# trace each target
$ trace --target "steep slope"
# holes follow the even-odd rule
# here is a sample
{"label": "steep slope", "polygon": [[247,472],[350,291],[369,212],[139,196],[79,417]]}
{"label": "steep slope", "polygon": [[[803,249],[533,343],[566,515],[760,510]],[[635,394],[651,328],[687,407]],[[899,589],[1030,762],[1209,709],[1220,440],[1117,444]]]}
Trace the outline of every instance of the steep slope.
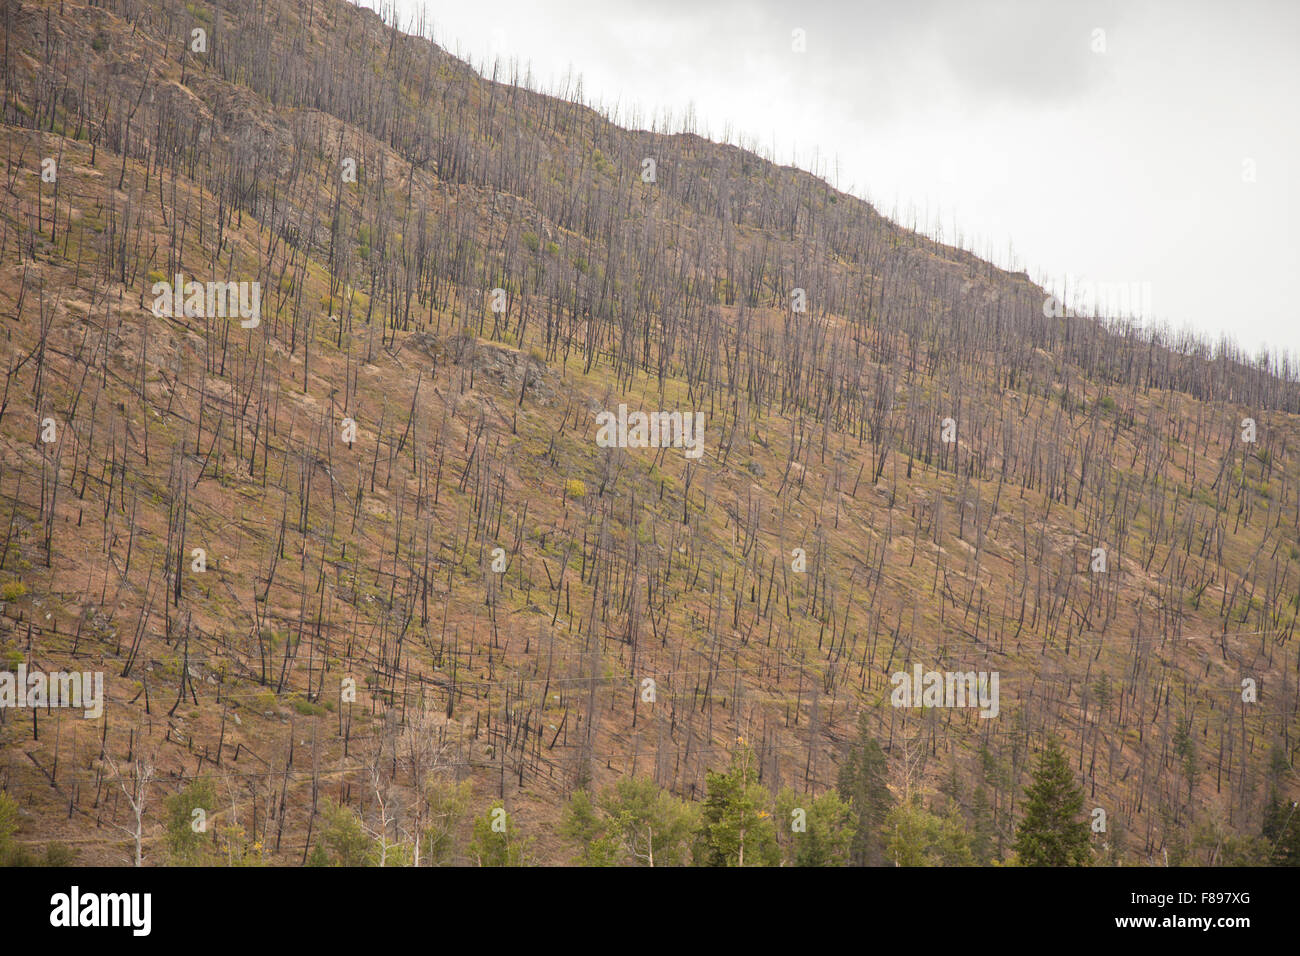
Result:
{"label": "steep slope", "polygon": [[[901,228],[810,175],[692,135],[621,130],[585,106],[481,77],[437,48],[344,3],[6,3],[0,273],[5,391],[0,407],[4,666],[105,673],[105,711],[0,709],[0,786],[25,808],[29,843],[74,843],[84,862],[120,862],[131,815],[117,781],[137,756],[158,767],[145,824],[150,862],[164,861],[162,799],[203,774],[218,779],[217,832],[229,854],[287,864],[306,859],[325,796],[355,808],[368,828],[400,843],[413,825],[424,772],[472,780],[476,813],[501,798],[543,862],[571,855],[553,827],[574,788],[641,774],[692,800],[742,740],[756,751],[765,786],[825,792],[865,712],[900,792],[947,792],[970,814],[982,786],[996,833],[1007,843],[1033,752],[1056,735],[1111,828],[1096,839],[1099,859],[1145,861],[1170,853],[1221,863],[1224,839],[1253,836],[1273,790],[1295,797],[1300,530],[1296,451],[1300,391],[1290,368],[1100,319],[1056,319],[1032,282]],[[999,709],[891,707],[892,674],[922,670],[998,672]],[[703,416],[703,450],[601,447],[598,415],[619,408]],[[174,278],[256,284],[257,318],[158,308]]]}

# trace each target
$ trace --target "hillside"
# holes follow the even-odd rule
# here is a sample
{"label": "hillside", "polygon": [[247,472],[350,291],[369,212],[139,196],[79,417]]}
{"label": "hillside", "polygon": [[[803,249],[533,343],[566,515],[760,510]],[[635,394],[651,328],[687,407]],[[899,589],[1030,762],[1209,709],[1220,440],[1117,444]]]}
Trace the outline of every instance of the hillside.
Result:
{"label": "hillside", "polygon": [[[1296,624],[1300,606],[1300,383],[1289,364],[1104,318],[1053,318],[1043,288],[904,228],[810,174],[692,134],[625,130],[583,105],[478,74],[440,49],[340,0],[197,3],[4,1],[3,195],[0,204],[1,652],[6,670],[103,672],[104,711],[0,708],[0,788],[18,803],[25,846],[68,845],[83,864],[123,864],[135,854],[130,792],[153,766],[139,831],[145,863],[168,863],[167,799],[205,779],[215,792],[210,838],[224,859],[294,866],[307,860],[337,802],[383,847],[419,844],[429,780],[470,786],[447,860],[467,863],[474,822],[501,800],[534,862],[566,864],[577,851],[559,830],[570,796],[636,776],[698,804],[714,771],[752,749],[762,787],[815,796],[831,791],[862,719],[887,756],[890,789],[988,831],[988,861],[1007,858],[1035,757],[1055,737],[1107,831],[1092,835],[1096,863],[1253,862],[1270,798],[1299,799]],[[892,675],[921,670],[998,673],[999,710],[891,707]],[[703,415],[702,449],[602,447],[599,415],[628,410]],[[256,310],[173,307],[175,278],[255,286]]]}

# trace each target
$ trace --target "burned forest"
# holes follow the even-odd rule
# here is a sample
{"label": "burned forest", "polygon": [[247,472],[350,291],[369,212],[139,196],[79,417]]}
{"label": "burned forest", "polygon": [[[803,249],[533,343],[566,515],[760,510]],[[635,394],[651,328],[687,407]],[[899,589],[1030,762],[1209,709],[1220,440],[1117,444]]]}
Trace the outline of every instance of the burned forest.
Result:
{"label": "burned forest", "polygon": [[1036,772],[1059,756],[1079,794],[1075,864],[1236,866],[1300,863],[1300,696],[1300,371],[1291,358],[1104,314],[1063,315],[1047,289],[749,146],[592,109],[579,85],[548,89],[517,68],[457,60],[425,30],[337,0],[0,0],[4,84],[0,97],[0,672],[0,847],[15,862],[90,865],[981,865],[1035,862],[1026,830]]}

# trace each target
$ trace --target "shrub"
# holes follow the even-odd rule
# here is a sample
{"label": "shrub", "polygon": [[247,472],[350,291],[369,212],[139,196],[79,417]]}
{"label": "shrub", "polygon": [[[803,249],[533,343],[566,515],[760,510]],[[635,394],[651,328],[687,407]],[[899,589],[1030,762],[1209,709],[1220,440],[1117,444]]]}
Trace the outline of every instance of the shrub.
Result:
{"label": "shrub", "polygon": [[17,843],[14,837],[20,829],[20,817],[18,803],[4,792],[0,790],[0,867],[29,867],[39,865],[39,860],[28,849]]}
{"label": "shrub", "polygon": [[215,785],[210,778],[202,777],[191,781],[187,787],[165,800],[166,816],[166,844],[170,863],[174,865],[197,865],[206,862],[209,842],[205,830],[194,830],[195,810],[202,810],[206,815],[215,812],[217,797]]}
{"label": "shrub", "polygon": [[366,836],[356,815],[348,806],[336,804],[328,798],[323,801],[321,811],[322,823],[320,843],[326,850],[317,856],[312,865],[321,865],[321,860],[327,860],[329,866],[355,867],[375,865],[374,848],[371,840]]}
{"label": "shrub", "polygon": [[294,708],[300,715],[307,716],[321,716],[327,713],[326,709],[322,706],[302,698],[295,698],[292,702]]}
{"label": "shrub", "polygon": [[44,865],[51,867],[62,867],[71,865],[75,861],[76,851],[62,843],[54,842],[46,847]]}

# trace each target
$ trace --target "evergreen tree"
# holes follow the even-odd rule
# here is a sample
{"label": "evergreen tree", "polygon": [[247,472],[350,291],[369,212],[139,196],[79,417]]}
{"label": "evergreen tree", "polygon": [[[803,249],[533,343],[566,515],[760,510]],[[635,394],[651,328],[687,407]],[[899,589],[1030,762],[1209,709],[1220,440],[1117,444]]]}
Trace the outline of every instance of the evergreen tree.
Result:
{"label": "evergreen tree", "polygon": [[323,846],[320,842],[316,842],[313,846],[304,865],[312,868],[327,867],[331,865],[330,859]]}
{"label": "evergreen tree", "polygon": [[427,805],[426,822],[422,836],[422,861],[432,866],[447,865],[454,861],[459,845],[458,831],[462,820],[468,813],[472,794],[472,785],[468,779],[457,783],[440,780],[432,780],[425,789],[425,797]]}
{"label": "evergreen tree", "polygon": [[1277,866],[1300,866],[1300,816],[1296,803],[1279,799],[1279,794],[1275,790],[1271,795],[1266,810],[1262,833],[1270,845],[1269,862]]}
{"label": "evergreen tree", "polygon": [[971,815],[972,819],[971,836],[971,849],[976,863],[980,865],[988,865],[996,859],[995,849],[996,831],[991,807],[985,787],[981,784],[976,787],[972,799]]}
{"label": "evergreen tree", "polygon": [[1089,824],[1076,818],[1083,812],[1083,793],[1076,784],[1065,757],[1056,741],[1052,739],[1040,757],[1032,782],[1026,791],[1026,812],[1018,827],[1014,849],[1022,866],[1082,866],[1089,861]]}
{"label": "evergreen tree", "polygon": [[560,827],[560,834],[580,849],[574,861],[584,866],[606,867],[616,865],[618,854],[615,840],[609,832],[610,826],[585,790],[577,790],[569,800]]}
{"label": "evergreen tree", "polygon": [[730,768],[724,773],[709,771],[706,775],[707,792],[695,846],[695,862],[708,866],[737,866],[774,865],[779,863],[779,850],[770,813],[761,808],[767,803],[767,793],[758,783],[753,752],[742,742],[740,749],[733,754]]}
{"label": "evergreen tree", "polygon": [[841,797],[851,805],[854,815],[854,831],[850,851],[850,862],[857,866],[874,866],[885,865],[885,849],[883,833],[886,816],[893,805],[893,797],[887,785],[888,771],[886,759],[878,743],[871,734],[867,715],[864,711],[859,718],[858,736],[838,774],[837,789]]}
{"label": "evergreen tree", "polygon": [[1010,771],[1005,762],[993,754],[986,745],[981,745],[979,753],[984,784],[989,790],[990,815],[993,838],[993,859],[1000,860],[1004,857],[1008,840],[1012,835],[1009,831],[1006,808],[1009,802],[1009,792],[1012,787]]}
{"label": "evergreen tree", "polygon": [[470,857],[480,866],[504,867],[509,866],[524,866],[528,864],[531,838],[522,838],[514,824],[513,815],[505,812],[503,802],[497,799],[481,817],[475,818],[469,850]]}
{"label": "evergreen tree", "polygon": [[813,799],[785,787],[777,797],[776,825],[786,866],[843,866],[848,863],[855,831],[854,827],[856,816],[851,806],[833,790]]}
{"label": "evergreen tree", "polygon": [[886,816],[886,830],[889,834],[886,847],[889,860],[897,866],[969,866],[975,863],[970,844],[970,835],[957,807],[951,804],[948,811],[943,817],[923,807],[919,797],[914,797],[911,801],[892,808]]}

